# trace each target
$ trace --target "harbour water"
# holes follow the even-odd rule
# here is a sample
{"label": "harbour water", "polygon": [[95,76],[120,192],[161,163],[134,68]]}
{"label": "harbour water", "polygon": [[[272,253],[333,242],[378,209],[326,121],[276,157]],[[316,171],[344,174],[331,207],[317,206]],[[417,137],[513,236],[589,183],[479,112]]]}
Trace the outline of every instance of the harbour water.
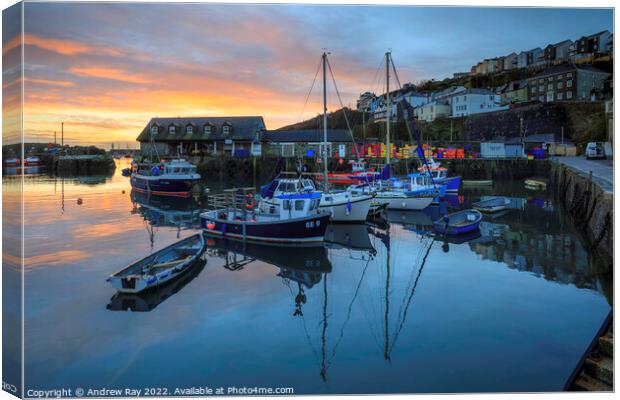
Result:
{"label": "harbour water", "polygon": [[[293,388],[296,394],[506,391],[559,391],[608,313],[612,296],[611,277],[597,273],[597,263],[587,252],[569,220],[547,192],[527,192],[520,183],[498,183],[491,189],[468,190],[448,204],[423,212],[392,212],[368,225],[329,227],[326,247],[291,249],[210,241],[202,263],[179,282],[144,296],[115,295],[105,278],[135,260],[194,233],[200,205],[193,200],[164,200],[132,195],[128,179],[119,173],[128,161],[121,159],[113,176],[60,178],[43,174],[27,176],[24,181],[25,215],[25,388],[39,390],[65,387],[90,389],[161,388],[174,395],[174,388],[205,387],[236,387]],[[429,233],[431,220],[451,206],[465,206],[485,195],[509,195],[512,209],[494,218],[484,217],[479,234],[463,242],[435,240]],[[4,176],[3,184],[17,191],[19,180]]]}

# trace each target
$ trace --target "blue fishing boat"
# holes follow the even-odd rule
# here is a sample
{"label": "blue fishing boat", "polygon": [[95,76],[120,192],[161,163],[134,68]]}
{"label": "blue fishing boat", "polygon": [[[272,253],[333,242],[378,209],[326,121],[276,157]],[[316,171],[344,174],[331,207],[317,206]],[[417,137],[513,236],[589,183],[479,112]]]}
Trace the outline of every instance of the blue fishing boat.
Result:
{"label": "blue fishing boat", "polygon": [[471,209],[473,210],[467,210],[461,211],[447,215],[440,219],[434,222],[435,231],[440,234],[447,235],[457,235],[467,233],[475,230],[478,228],[482,218],[482,215],[479,211]]}
{"label": "blue fishing boat", "polygon": [[193,186],[200,182],[201,177],[197,172],[196,167],[183,159],[176,159],[168,162],[152,164],[138,164],[137,171],[131,174],[130,184],[134,190],[154,195],[171,196],[187,197],[191,195]]}
{"label": "blue fishing boat", "polygon": [[182,275],[198,260],[204,249],[205,243],[202,235],[196,234],[171,245],[148,256],[132,264],[126,268],[112,275],[106,280],[115,288],[119,291],[125,293],[138,293],[147,289],[153,288],[168,282]]}
{"label": "blue fishing boat", "polygon": [[228,207],[206,212],[200,215],[202,228],[205,234],[212,236],[255,242],[276,243],[322,243],[325,232],[331,213],[318,209],[321,198],[321,192],[310,192],[308,193],[286,194],[274,197],[281,203],[280,207],[264,202],[257,203],[252,197],[243,196],[245,203],[245,207],[240,208],[235,204]]}

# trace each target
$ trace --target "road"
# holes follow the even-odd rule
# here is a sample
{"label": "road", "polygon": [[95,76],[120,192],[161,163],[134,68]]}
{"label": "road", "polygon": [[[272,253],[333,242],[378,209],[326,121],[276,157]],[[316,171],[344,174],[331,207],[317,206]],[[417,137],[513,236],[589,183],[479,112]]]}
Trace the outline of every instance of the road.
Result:
{"label": "road", "polygon": [[613,193],[613,160],[588,160],[582,156],[576,157],[556,157],[554,160],[574,169],[587,175],[591,172],[594,180],[598,182],[605,191]]}

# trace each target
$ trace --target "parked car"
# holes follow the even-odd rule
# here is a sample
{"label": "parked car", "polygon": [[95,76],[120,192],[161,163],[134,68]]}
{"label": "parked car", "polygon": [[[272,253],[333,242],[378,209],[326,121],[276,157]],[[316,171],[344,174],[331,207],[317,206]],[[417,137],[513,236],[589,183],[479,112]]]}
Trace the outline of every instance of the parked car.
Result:
{"label": "parked car", "polygon": [[589,142],[586,147],[585,151],[585,155],[587,159],[603,159],[606,157],[605,154],[605,149],[603,143],[604,142]]}

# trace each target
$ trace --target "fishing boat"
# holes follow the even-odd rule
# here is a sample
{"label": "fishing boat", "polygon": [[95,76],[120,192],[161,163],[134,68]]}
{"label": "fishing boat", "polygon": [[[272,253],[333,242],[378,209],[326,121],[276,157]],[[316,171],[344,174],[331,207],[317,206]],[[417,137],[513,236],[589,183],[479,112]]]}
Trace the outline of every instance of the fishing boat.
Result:
{"label": "fishing boat", "polygon": [[158,163],[153,164],[151,163],[138,164],[136,172],[132,173],[130,181],[133,190],[154,195],[173,196],[187,197],[191,195],[193,186],[200,182],[201,177],[197,172],[196,166],[182,159],[176,159],[168,162]]}
{"label": "fishing boat", "polygon": [[439,184],[446,185],[446,192],[458,192],[460,186],[461,180],[460,176],[449,177],[447,168],[441,167],[441,164],[437,162],[432,158],[428,159],[428,163],[418,168],[418,172],[429,173],[434,181]]}
{"label": "fishing boat", "polygon": [[[315,192],[305,192],[307,193],[284,194],[275,196],[276,203],[257,202],[255,198],[246,194],[240,194],[233,204],[221,209],[205,212],[200,215],[202,228],[205,234],[217,237],[224,237],[239,240],[272,243],[322,243],[327,225],[330,218],[330,213],[319,209],[319,203],[321,199],[321,193]],[[245,202],[245,208],[239,208],[237,204]]]}
{"label": "fishing boat", "polygon": [[205,244],[204,237],[200,234],[196,234],[164,248],[132,264],[126,268],[110,276],[107,280],[111,285],[119,291],[125,293],[138,293],[150,288],[156,287],[172,280],[180,276],[189,269],[198,260],[204,249]]}
{"label": "fishing boat", "polygon": [[302,176],[295,178],[278,178],[263,187],[261,191],[262,202],[271,207],[275,207],[278,211],[282,204],[282,196],[299,194],[300,193],[319,193],[320,197],[319,210],[325,211],[330,213],[330,220],[333,222],[361,222],[366,220],[373,200],[373,196],[361,190],[357,191],[351,190],[332,190],[328,192],[317,191],[316,187],[312,179]]}
{"label": "fishing boat", "polygon": [[329,172],[328,177],[329,183],[333,184],[350,185],[359,184],[360,181],[371,182],[378,178],[381,175],[373,169],[367,169],[364,160],[350,160],[351,168],[351,172]]}
{"label": "fishing boat", "polygon": [[486,199],[472,204],[473,207],[479,211],[484,212],[492,213],[502,211],[506,209],[510,203],[510,200],[504,197],[496,197],[492,198]]}
{"label": "fishing boat", "polygon": [[9,158],[4,160],[4,166],[9,168],[14,167],[19,167],[21,163],[21,160],[18,158],[12,157],[14,158]]}
{"label": "fishing boat", "polygon": [[434,227],[436,232],[443,235],[457,235],[467,233],[476,230],[478,227],[482,218],[482,214],[479,211],[471,209],[473,210],[467,210],[461,211],[447,215],[440,219],[434,222]]}
{"label": "fishing boat", "polygon": [[25,158],[24,163],[24,167],[38,167],[43,165],[42,160],[37,156],[29,156]]}

